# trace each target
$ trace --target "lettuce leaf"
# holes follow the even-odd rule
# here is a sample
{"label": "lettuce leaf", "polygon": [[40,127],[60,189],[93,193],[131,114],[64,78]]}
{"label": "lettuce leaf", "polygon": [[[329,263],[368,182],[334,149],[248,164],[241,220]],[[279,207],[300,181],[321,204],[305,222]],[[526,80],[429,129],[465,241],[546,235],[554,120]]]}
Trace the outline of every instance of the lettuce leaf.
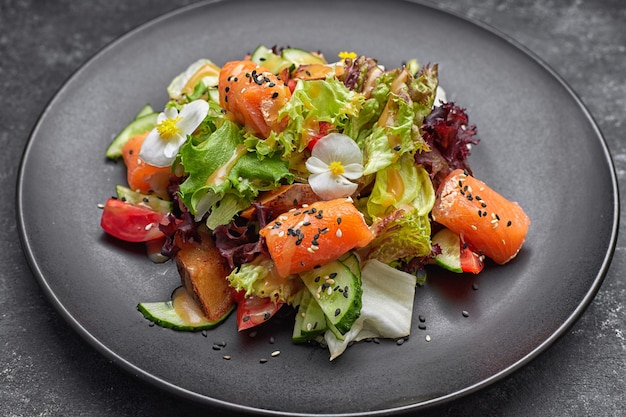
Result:
{"label": "lettuce leaf", "polygon": [[404,155],[398,162],[377,173],[375,183],[367,204],[368,213],[375,221],[373,226],[376,237],[369,246],[370,250],[367,255],[367,259],[377,259],[382,262],[395,267],[399,267],[415,258],[421,258],[429,255],[432,251],[431,238],[431,226],[429,216],[435,201],[435,193],[427,171],[421,166],[413,165],[411,155]]}
{"label": "lettuce leaf", "polygon": [[411,275],[392,268],[376,260],[366,262],[362,270],[362,308],[359,317],[353,325],[349,332],[343,335],[344,340],[338,340],[330,329],[324,335],[324,340],[330,352],[330,361],[341,355],[350,343],[364,339],[377,337],[397,339],[410,335],[415,289],[415,277]]}
{"label": "lettuce leaf", "polygon": [[291,304],[298,295],[300,291],[304,289],[304,285],[297,275],[293,275],[286,278],[281,278],[277,275],[272,273],[274,266],[273,262],[268,256],[260,255],[253,262],[244,264],[232,272],[227,278],[230,282],[230,285],[237,291],[244,291],[246,297],[253,295],[263,298],[269,298],[276,303],[281,302]]}
{"label": "lettuce leaf", "polygon": [[349,117],[357,115],[361,107],[364,97],[360,94],[350,90],[340,81],[333,76],[329,76],[326,80],[299,80],[290,100],[280,111],[278,117],[288,116],[289,120],[286,127],[282,132],[271,139],[277,144],[284,146],[284,156],[287,157],[294,151],[300,152],[305,149],[308,143],[306,132],[313,130],[322,122],[326,122],[334,126],[336,130],[342,131]]}
{"label": "lettuce leaf", "polygon": [[222,124],[198,144],[189,141],[182,146],[179,153],[180,161],[187,177],[180,187],[180,198],[198,222],[208,212],[207,226],[212,229],[219,225],[228,223],[236,213],[248,207],[260,191],[276,188],[283,182],[291,183],[295,177],[289,171],[288,163],[277,157],[265,158],[261,164],[256,153],[248,152],[243,142],[244,138],[239,126],[225,119]]}
{"label": "lettuce leaf", "polygon": [[[422,125],[424,119],[432,110],[438,84],[437,65],[424,67],[413,77],[406,68],[401,71],[395,70],[380,77],[388,83],[388,91],[379,89],[388,98],[376,124],[372,128],[371,134],[363,139],[358,135],[359,141],[363,146],[366,161],[364,169],[364,175],[372,174],[390,165],[403,153],[412,153],[430,150],[428,146],[422,137],[418,127]],[[393,79],[389,80],[389,75],[393,75]],[[374,97],[377,92],[373,91]]]}

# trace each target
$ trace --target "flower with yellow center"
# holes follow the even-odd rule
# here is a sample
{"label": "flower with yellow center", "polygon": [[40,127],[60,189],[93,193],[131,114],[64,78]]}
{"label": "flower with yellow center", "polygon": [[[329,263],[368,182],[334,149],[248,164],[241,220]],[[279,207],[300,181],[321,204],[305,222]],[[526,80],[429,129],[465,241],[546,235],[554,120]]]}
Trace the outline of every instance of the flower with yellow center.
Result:
{"label": "flower with yellow center", "polygon": [[196,100],[183,106],[180,112],[175,108],[169,107],[157,116],[157,124],[145,139],[140,151],[139,157],[147,163],[154,166],[161,167],[171,166],[174,161],[180,147],[185,143],[188,135],[192,134],[208,114],[209,106],[207,102],[203,100]]}
{"label": "flower with yellow center", "polygon": [[359,178],[363,175],[362,152],[354,140],[348,136],[338,133],[330,133],[317,141],[312,149],[311,156],[306,162],[306,166],[311,175],[308,179],[310,186],[317,195],[324,200],[328,200],[350,196],[356,191],[359,185],[351,181]]}
{"label": "flower with yellow center", "polygon": [[343,60],[348,59],[353,59],[353,60],[357,58],[357,54],[354,52],[343,51],[338,53],[339,58]]}

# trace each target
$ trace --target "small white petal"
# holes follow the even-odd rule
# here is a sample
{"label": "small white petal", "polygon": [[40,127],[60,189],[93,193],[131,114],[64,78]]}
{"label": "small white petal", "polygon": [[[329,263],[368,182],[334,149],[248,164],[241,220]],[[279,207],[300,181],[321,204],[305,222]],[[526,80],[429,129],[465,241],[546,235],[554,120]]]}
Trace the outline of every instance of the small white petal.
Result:
{"label": "small white petal", "polygon": [[163,149],[163,153],[165,157],[173,160],[177,154],[179,149],[186,141],[186,137],[181,134],[176,135],[176,136],[169,139],[165,141],[165,145]]}
{"label": "small white petal", "polygon": [[147,163],[154,166],[161,167],[171,166],[173,158],[165,156],[165,149],[167,142],[162,139],[156,129],[153,129],[148,135],[144,141],[140,150],[139,157]]}
{"label": "small white petal", "polygon": [[317,174],[325,172],[328,172],[329,168],[327,163],[326,163],[320,159],[312,156],[313,157],[308,158],[305,164],[308,171],[312,174]]}
{"label": "small white petal", "polygon": [[361,164],[357,163],[352,163],[344,166],[344,172],[342,175],[347,178],[353,180],[355,180],[363,176],[364,167]]}
{"label": "small white petal", "polygon": [[354,140],[348,136],[338,133],[331,133],[318,140],[312,150],[312,155],[328,163],[335,161],[340,161],[345,165],[353,163],[362,163],[362,152]]}
{"label": "small white petal", "polygon": [[346,197],[354,193],[358,187],[357,184],[351,182],[341,176],[332,175],[329,171],[323,173],[310,175],[308,179],[311,187],[316,194],[322,199],[327,200]]}
{"label": "small white petal", "polygon": [[178,115],[178,111],[176,108],[172,107],[168,107],[164,109],[164,110],[159,116],[163,115],[165,117],[160,120],[158,120],[158,122],[163,121],[165,118],[170,119],[175,119]]}
{"label": "small white petal", "polygon": [[208,114],[209,106],[208,102],[201,100],[196,100],[183,107],[180,113],[181,120],[177,124],[177,126],[181,131],[184,136],[192,134]]}

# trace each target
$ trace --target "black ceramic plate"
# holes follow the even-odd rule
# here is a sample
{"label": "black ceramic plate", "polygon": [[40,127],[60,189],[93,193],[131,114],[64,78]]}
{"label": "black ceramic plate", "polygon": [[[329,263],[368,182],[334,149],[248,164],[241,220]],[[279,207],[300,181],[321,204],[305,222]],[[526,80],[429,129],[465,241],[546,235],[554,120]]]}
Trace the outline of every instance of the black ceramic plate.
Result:
{"label": "black ceramic plate", "polygon": [[[586,109],[559,77],[515,43],[480,25],[431,7],[407,2],[315,0],[295,5],[287,0],[213,2],[184,9],[142,26],[100,52],[68,81],[47,108],[33,132],[23,160],[18,187],[18,215],[25,251],[44,292],[77,332],[114,363],[165,390],[219,409],[241,413],[332,414],[394,414],[418,409],[471,393],[513,372],[542,352],[573,324],[597,292],[609,264],[615,242],[618,211],[616,179],[606,144]],[[409,59],[439,63],[441,80],[449,99],[466,108],[482,139],[470,158],[476,175],[525,208],[532,221],[526,245],[516,260],[503,267],[488,266],[479,277],[432,273],[427,284],[417,290],[414,314],[426,317],[427,330],[420,330],[416,319],[409,341],[400,346],[392,341],[355,344],[340,358],[329,363],[327,351],[317,347],[292,345],[287,319],[259,328],[256,337],[236,332],[234,317],[206,336],[151,327],[136,309],[137,302],[166,300],[179,281],[174,264],[153,265],[138,246],[122,244],[104,235],[99,226],[101,204],[124,179],[123,165],[105,161],[104,152],[111,139],[146,102],[158,109],[165,104],[167,83],[193,61],[204,56],[221,65],[254,49],[258,44],[294,46],[321,51],[332,60],[343,49],[375,57],[389,68]],[[213,342],[227,342],[223,351],[212,350]]]}

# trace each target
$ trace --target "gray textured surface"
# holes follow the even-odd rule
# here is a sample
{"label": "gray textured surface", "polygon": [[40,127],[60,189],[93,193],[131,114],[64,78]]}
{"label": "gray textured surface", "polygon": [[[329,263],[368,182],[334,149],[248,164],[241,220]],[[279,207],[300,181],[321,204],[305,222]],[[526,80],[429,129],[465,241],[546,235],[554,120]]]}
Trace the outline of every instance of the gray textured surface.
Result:
{"label": "gray textured surface", "polygon": [[[3,215],[0,219],[0,348],[0,414],[8,416],[133,416],[196,415],[206,411],[155,390],[117,368],[80,339],[50,306],[31,274],[20,247],[15,222],[15,182],[21,153],[31,130],[46,104],[66,79],[98,50],[137,25],[188,2],[179,0],[137,1],[49,2],[2,0],[0,4],[0,85],[2,108],[0,115],[0,204]],[[624,225],[620,222],[621,234],[611,268],[599,293],[579,322],[558,343],[514,375],[484,390],[444,407],[431,411],[433,416],[619,416],[626,414],[626,285],[624,275],[626,264]],[[443,0],[435,3],[491,25],[526,46],[561,74],[578,94],[594,116],[605,136],[613,156],[623,197],[626,171],[626,139],[623,133],[626,116],[626,4],[622,0],[583,1],[513,1]]]}

